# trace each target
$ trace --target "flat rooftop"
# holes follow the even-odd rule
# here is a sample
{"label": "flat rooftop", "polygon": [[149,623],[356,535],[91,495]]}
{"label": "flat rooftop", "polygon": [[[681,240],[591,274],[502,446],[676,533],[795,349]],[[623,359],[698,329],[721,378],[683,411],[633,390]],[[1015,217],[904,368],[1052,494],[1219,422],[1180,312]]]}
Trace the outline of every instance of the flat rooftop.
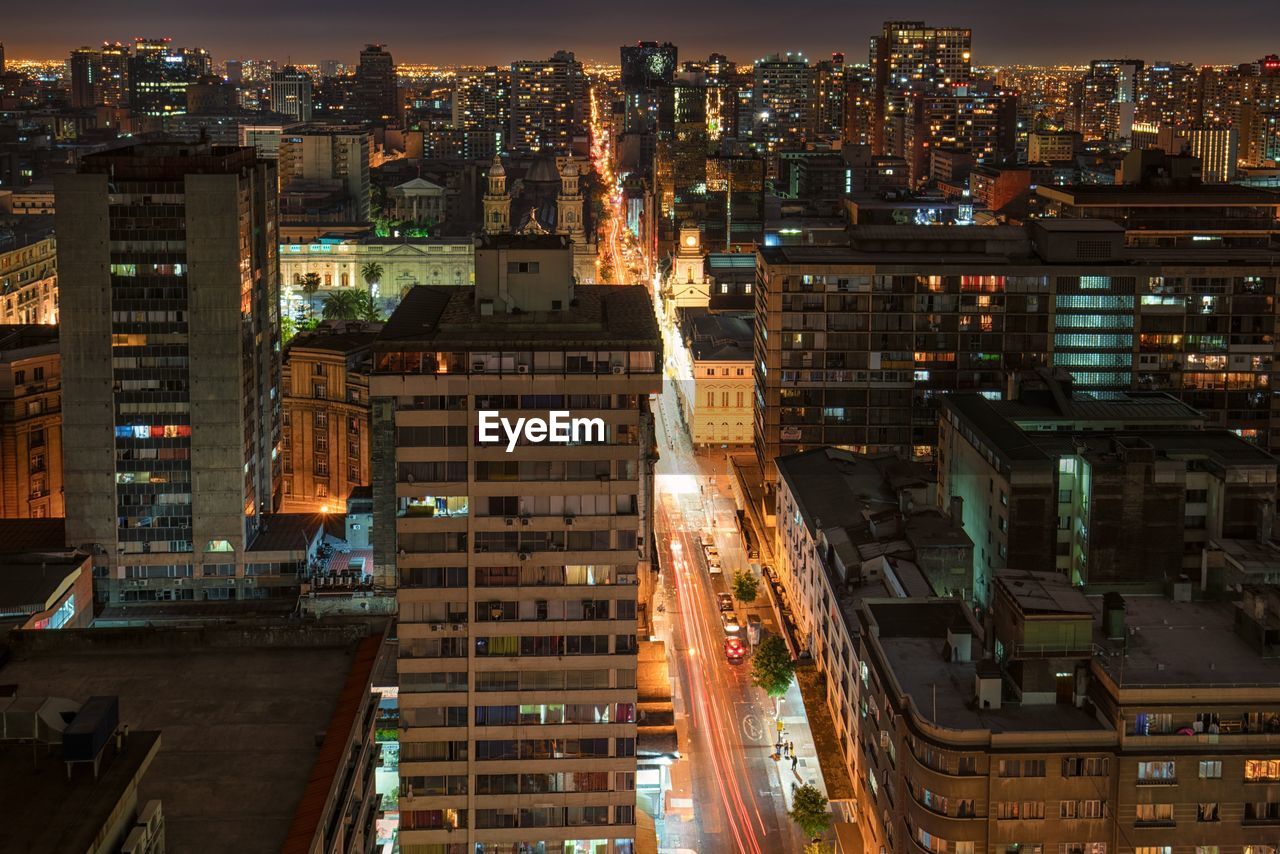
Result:
{"label": "flat rooftop", "polygon": [[877,642],[902,691],[911,697],[919,715],[938,725],[955,729],[987,730],[993,733],[1011,732],[1098,731],[1106,728],[1096,717],[1072,706],[1062,704],[1028,705],[1006,702],[998,709],[979,709],[973,701],[978,662],[950,662],[943,657],[948,627],[958,624],[969,624],[963,604],[955,600],[903,601],[897,602],[871,602],[865,606],[879,628]]}
{"label": "flat rooftop", "polygon": [[[238,626],[177,630],[94,629],[39,633],[60,636],[20,642],[2,673],[4,682],[18,685],[18,697],[53,696],[81,702],[95,695],[117,695],[120,703],[120,722],[134,731],[160,731],[162,744],[139,788],[139,800],[162,799],[169,850],[199,854],[275,854],[280,851],[320,753],[317,735],[328,729],[353,663],[358,635],[370,633],[367,625],[335,624],[326,628],[281,624],[255,631]],[[10,814],[25,815],[29,801],[20,790],[2,801]],[[78,823],[78,810],[70,810],[65,821]],[[71,848],[55,846],[30,850],[65,851]],[[0,783],[13,779],[0,771]]]}
{"label": "flat rooftop", "polygon": [[648,289],[643,286],[576,285],[572,304],[563,311],[481,315],[475,304],[475,287],[466,286],[417,286],[409,290],[377,338],[378,350],[394,350],[403,345],[418,348],[428,346],[464,350],[493,347],[510,350],[523,347],[565,349],[579,346],[592,348],[659,347],[660,335]]}
{"label": "flat rooftop", "polygon": [[1126,636],[1121,655],[1117,643],[1106,640],[1102,627],[1103,599],[1100,595],[1086,597],[1094,613],[1095,643],[1114,652],[1110,655],[1098,656],[1095,660],[1121,687],[1239,685],[1280,686],[1280,659],[1265,658],[1236,634],[1234,624],[1237,605],[1231,602],[1174,602],[1160,595],[1143,596],[1125,594]]}
{"label": "flat rooftop", "polygon": [[1039,185],[1036,190],[1039,195],[1071,204],[1121,207],[1214,206],[1280,206],[1280,193],[1265,189],[1229,184],[1203,184],[1192,188],[1174,188],[1163,190],[1138,186],[1116,185]]}
{"label": "flat rooftop", "polygon": [[[105,749],[98,779],[94,779],[88,765],[75,765],[70,780],[60,749],[33,751],[29,745],[9,743],[0,748],[0,803],[5,804],[4,831],[0,835],[0,854],[29,854],[33,852],[78,852],[94,850],[95,839],[139,775],[144,775],[157,754],[158,732],[133,729],[119,751],[111,744]],[[168,803],[162,805],[167,817]],[[139,798],[139,808],[146,800]]]}
{"label": "flat rooftop", "polygon": [[56,352],[59,339],[59,327],[55,325],[31,324],[0,324],[0,363],[32,354],[23,352],[35,348],[49,348],[49,352]]}

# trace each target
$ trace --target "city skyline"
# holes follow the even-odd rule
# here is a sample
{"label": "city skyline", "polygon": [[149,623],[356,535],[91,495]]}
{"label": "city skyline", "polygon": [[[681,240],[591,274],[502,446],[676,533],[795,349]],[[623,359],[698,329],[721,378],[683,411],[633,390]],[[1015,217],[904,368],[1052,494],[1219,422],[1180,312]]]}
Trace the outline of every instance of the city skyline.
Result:
{"label": "city skyline", "polygon": [[[24,16],[9,22],[3,37],[10,59],[56,59],[75,46],[156,34],[157,19],[174,42],[208,48],[217,59],[262,57],[310,63],[333,58],[353,63],[361,43],[386,41],[401,64],[495,64],[572,48],[583,61],[616,63],[617,45],[643,40],[672,41],[680,46],[682,58],[700,57],[715,51],[740,61],[783,50],[801,50],[813,58],[843,51],[851,62],[861,62],[866,43],[884,20],[927,20],[973,28],[975,64],[1036,65],[1081,64],[1102,56],[1138,56],[1208,65],[1241,63],[1276,51],[1268,29],[1258,23],[1278,17],[1269,3],[1246,1],[1215,10],[1218,19],[1206,29],[1200,5],[1184,0],[1160,5],[1160,28],[1149,26],[1155,10],[1136,3],[1119,8],[1091,0],[1066,7],[1043,7],[1013,16],[999,8],[957,10],[949,4],[922,2],[903,8],[881,3],[846,9],[830,3],[809,4],[809,14],[770,19],[770,5],[758,0],[671,8],[671,16],[620,11],[605,14],[584,2],[570,2],[550,11],[509,0],[496,0],[493,13],[480,21],[465,7],[432,9],[396,0],[383,4],[384,22],[329,0],[309,4],[283,3],[267,8],[237,0],[214,9],[185,9],[179,14],[159,2],[137,2],[107,9],[85,0],[71,0],[58,20]],[[1050,51],[1037,43],[1037,33],[1054,33]],[[261,24],[248,32],[237,24],[248,15]]]}

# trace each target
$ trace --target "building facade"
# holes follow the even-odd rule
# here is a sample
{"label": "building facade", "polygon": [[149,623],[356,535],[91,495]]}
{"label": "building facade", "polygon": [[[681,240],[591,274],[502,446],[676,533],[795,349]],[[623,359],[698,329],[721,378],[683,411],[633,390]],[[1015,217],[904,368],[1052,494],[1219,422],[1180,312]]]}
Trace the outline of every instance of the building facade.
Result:
{"label": "building facade", "polygon": [[323,191],[327,190],[339,193],[345,202],[346,222],[368,222],[370,218],[370,163],[373,143],[371,134],[357,127],[348,126],[310,125],[281,136],[278,156],[280,188],[290,192]]}
{"label": "building facade", "polygon": [[57,327],[34,325],[0,325],[0,518],[43,518],[64,516],[62,441],[62,405],[60,360]]}
{"label": "building facade", "polygon": [[78,403],[67,412],[64,452],[68,544],[92,549],[103,594],[116,601],[129,579],[182,578],[190,591],[220,577],[245,575],[245,553],[258,532],[261,519],[277,502],[280,387],[278,249],[275,169],[248,149],[190,145],[145,144],[84,158],[79,173],[59,177],[57,227],[64,239],[59,259],[66,272],[61,337],[67,394]]}
{"label": "building facade", "polygon": [[949,390],[1001,395],[1007,372],[1046,365],[1071,371],[1079,389],[1105,391],[1166,391],[1207,415],[1209,424],[1230,429],[1264,447],[1280,447],[1268,392],[1273,382],[1273,292],[1277,282],[1268,249],[1168,253],[1125,249],[1122,230],[1109,223],[1044,219],[1024,228],[860,227],[853,230],[849,248],[770,247],[759,250],[755,297],[756,450],[768,480],[775,457],[825,443],[867,452],[892,451],[919,459],[931,456],[937,439],[936,397]]}
{"label": "building facade", "polygon": [[30,223],[20,222],[7,226],[0,226],[0,324],[56,324],[59,320],[56,252],[51,217],[33,217]]}
{"label": "building facade", "polygon": [[706,307],[676,308],[676,328],[680,337],[674,356],[679,407],[695,447],[715,447],[751,444],[753,419],[752,342],[750,315],[709,312]]}
{"label": "building facade", "polygon": [[[409,293],[374,345],[375,523],[396,535],[374,558],[377,573],[389,564],[399,589],[400,816],[400,844],[405,851],[428,851],[441,844],[479,850],[549,849],[631,852],[636,838],[636,616],[648,606],[653,431],[647,396],[661,389],[661,344],[647,293],[642,287],[573,286],[569,246],[561,237],[491,239],[478,253],[475,289],[416,288]],[[528,438],[508,444],[486,442],[481,417],[550,417],[549,409],[603,419],[606,432],[564,447]]]}
{"label": "building facade", "polygon": [[283,479],[281,513],[344,513],[351,491],[370,483],[370,417],[369,384],[371,345],[381,325],[341,321],[326,323],[322,328],[295,336],[286,348],[282,372],[283,400],[281,430],[281,450]]}

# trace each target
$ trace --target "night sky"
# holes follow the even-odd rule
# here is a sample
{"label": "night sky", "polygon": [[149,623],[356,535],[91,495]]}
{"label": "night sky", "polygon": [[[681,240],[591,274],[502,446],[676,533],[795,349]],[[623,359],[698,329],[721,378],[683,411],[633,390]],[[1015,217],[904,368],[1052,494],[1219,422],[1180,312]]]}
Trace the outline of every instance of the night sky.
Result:
{"label": "night sky", "polygon": [[62,58],[75,46],[143,36],[171,36],[177,44],[207,47],[216,59],[257,57],[310,62],[330,58],[353,63],[363,41],[386,42],[398,62],[500,64],[519,58],[540,58],[559,48],[573,49],[582,60],[618,61],[618,45],[643,39],[676,42],[682,59],[704,57],[715,49],[742,63],[779,50],[800,50],[814,60],[840,49],[853,61],[865,61],[867,40],[887,18],[924,20],[935,25],[966,25],[974,28],[974,61],[980,64],[1016,62],[1046,64],[1120,55],[1208,63],[1239,63],[1280,51],[1280,2],[1276,0],[1061,0],[1057,2],[936,2],[898,3],[821,0],[627,0],[613,3],[578,0],[248,0],[62,0],[52,5],[26,0],[5,0],[0,36],[11,58]]}

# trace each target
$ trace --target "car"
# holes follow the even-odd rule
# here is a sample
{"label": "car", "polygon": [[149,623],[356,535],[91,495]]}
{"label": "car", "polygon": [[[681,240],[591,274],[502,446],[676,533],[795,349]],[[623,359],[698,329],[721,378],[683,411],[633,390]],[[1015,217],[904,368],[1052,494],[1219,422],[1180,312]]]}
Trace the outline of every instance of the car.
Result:
{"label": "car", "polygon": [[717,594],[717,598],[719,611],[724,612],[734,610],[734,601],[731,595],[727,593],[721,592]]}
{"label": "car", "polygon": [[741,633],[742,629],[742,624],[735,612],[731,611],[721,612],[722,625],[726,634],[731,635],[736,635]]}
{"label": "car", "polygon": [[708,570],[711,575],[718,575],[722,573],[722,566],[718,556],[712,556],[708,558]]}
{"label": "car", "polygon": [[708,557],[715,557],[719,555],[718,548],[713,544],[704,545],[704,550]]}
{"label": "car", "polygon": [[724,650],[727,661],[731,664],[738,664],[742,663],[746,655],[746,646],[741,640],[735,637],[728,637],[724,643]]}

